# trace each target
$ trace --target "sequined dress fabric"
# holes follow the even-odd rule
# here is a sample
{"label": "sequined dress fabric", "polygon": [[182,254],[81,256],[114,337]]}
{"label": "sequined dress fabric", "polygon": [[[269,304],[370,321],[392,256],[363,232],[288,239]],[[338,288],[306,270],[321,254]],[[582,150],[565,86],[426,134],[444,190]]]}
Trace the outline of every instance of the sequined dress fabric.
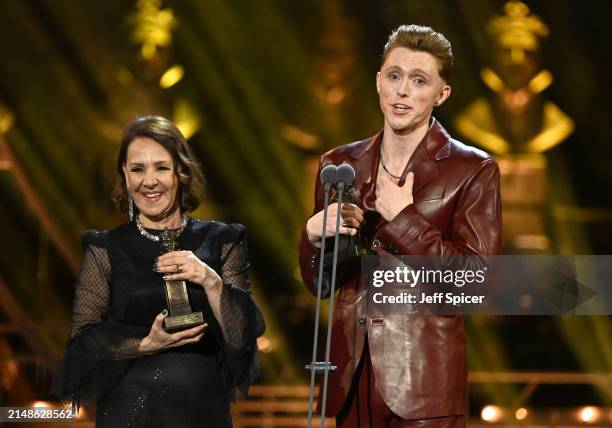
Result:
{"label": "sequined dress fabric", "polygon": [[160,244],[141,235],[133,222],[109,231],[87,231],[83,236],[84,257],[76,285],[70,338],[53,384],[52,393],[60,398],[79,402],[83,400],[96,400],[96,427],[232,427],[230,404],[237,389],[244,394],[258,373],[256,339],[265,329],[263,318],[251,296],[248,279],[248,258],[245,230],[242,225],[198,220],[189,217],[186,229],[178,239],[178,250],[189,250],[219,273],[224,285],[221,297],[220,320],[216,319],[201,286],[187,282],[189,298],[194,311],[202,311],[209,326],[200,342],[146,354],[138,350],[140,341],[148,334],[154,319],[166,306],[163,278],[153,270],[154,260],[162,253]]}

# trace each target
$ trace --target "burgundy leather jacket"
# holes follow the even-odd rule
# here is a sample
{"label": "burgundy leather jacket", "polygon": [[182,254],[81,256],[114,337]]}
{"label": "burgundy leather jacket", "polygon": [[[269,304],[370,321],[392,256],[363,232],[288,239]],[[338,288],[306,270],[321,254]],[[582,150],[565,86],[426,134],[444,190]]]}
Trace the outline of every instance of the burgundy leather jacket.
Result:
{"label": "burgundy leather jacket", "polygon": [[[329,164],[349,163],[356,171],[355,188],[356,204],[369,214],[361,232],[363,244],[380,255],[390,254],[409,255],[492,255],[499,251],[501,243],[501,208],[499,186],[499,170],[496,162],[485,153],[454,140],[433,117],[430,129],[411,157],[402,180],[410,170],[414,172],[413,203],[405,208],[390,222],[386,222],[374,209],[376,176],[378,169],[382,132],[369,139],[338,147],[322,156],[319,170]],[[375,376],[383,398],[393,412],[405,419],[416,419],[467,414],[467,368],[463,318],[459,316],[434,316],[386,314],[374,316],[367,313],[365,293],[357,278],[338,284],[341,289],[334,309],[331,360],[339,368],[329,376],[327,416],[336,416],[345,402],[355,370],[362,354],[366,336]],[[304,228],[300,244],[300,264],[303,281],[310,291],[315,293],[319,249],[310,244]],[[323,190],[317,175],[314,214],[323,209]]]}

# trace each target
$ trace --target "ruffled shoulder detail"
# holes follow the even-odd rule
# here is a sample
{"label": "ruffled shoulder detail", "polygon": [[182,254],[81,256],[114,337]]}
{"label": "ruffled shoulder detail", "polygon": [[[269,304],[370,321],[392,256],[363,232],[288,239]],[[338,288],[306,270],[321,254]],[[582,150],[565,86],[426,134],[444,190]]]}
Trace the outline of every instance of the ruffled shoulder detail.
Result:
{"label": "ruffled shoulder detail", "polygon": [[84,232],[81,236],[81,245],[84,250],[90,245],[97,247],[104,248],[108,248],[108,238],[109,234],[108,230],[101,230],[89,229]]}
{"label": "ruffled shoulder detail", "polygon": [[246,227],[239,223],[231,223],[229,224],[223,224],[222,235],[225,241],[230,242],[238,242],[246,238]]}
{"label": "ruffled shoulder detail", "polygon": [[203,240],[218,239],[222,244],[233,243],[238,243],[246,238],[246,228],[244,225],[237,223],[226,223],[214,220],[202,220],[190,217],[190,231],[194,234],[200,236]]}
{"label": "ruffled shoulder detail", "polygon": [[204,220],[192,217],[188,217],[189,221],[189,227],[192,232],[198,234],[205,235],[214,235],[219,233],[223,231],[228,225],[223,222],[215,220]]}

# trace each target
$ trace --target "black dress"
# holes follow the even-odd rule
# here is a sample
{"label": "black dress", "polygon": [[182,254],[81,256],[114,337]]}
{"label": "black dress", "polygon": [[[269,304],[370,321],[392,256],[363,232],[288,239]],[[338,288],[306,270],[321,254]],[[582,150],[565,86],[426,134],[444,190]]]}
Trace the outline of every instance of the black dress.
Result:
{"label": "black dress", "polygon": [[247,276],[248,262],[244,226],[189,218],[185,229],[178,240],[178,249],[191,251],[220,275],[224,285],[221,297],[221,320],[216,319],[201,286],[187,282],[191,305],[194,311],[202,311],[209,326],[200,342],[145,355],[137,350],[139,343],[148,333],[155,317],[166,307],[163,280],[153,269],[154,260],[161,254],[160,244],[141,235],[134,223],[125,224],[111,231],[87,231],[83,236],[84,257],[76,286],[71,334],[52,389],[56,396],[74,401],[96,399],[96,427],[231,427],[230,403],[237,387],[244,395],[258,372],[256,339],[265,329],[262,316],[250,295]]}

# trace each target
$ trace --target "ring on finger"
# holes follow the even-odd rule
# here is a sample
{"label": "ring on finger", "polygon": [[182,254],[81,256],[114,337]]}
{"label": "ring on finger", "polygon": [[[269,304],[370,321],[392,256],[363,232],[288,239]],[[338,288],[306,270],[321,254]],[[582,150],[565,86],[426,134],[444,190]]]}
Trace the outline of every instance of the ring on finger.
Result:
{"label": "ring on finger", "polygon": [[177,264],[176,267],[178,273],[182,273],[183,271],[183,269],[181,264]]}

